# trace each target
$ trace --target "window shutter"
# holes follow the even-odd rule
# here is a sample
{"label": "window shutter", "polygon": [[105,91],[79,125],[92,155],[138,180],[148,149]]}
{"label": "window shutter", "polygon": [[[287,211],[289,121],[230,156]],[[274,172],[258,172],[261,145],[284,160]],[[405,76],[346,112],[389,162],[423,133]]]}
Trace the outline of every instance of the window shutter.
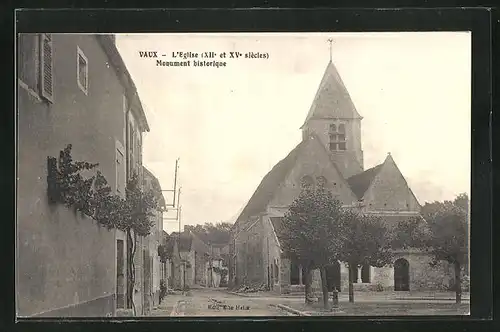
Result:
{"label": "window shutter", "polygon": [[53,102],[54,93],[53,92],[53,51],[52,38],[51,34],[42,34],[40,39],[41,43],[40,48],[41,66],[40,70],[41,76],[40,82],[41,92],[42,97],[51,102]]}

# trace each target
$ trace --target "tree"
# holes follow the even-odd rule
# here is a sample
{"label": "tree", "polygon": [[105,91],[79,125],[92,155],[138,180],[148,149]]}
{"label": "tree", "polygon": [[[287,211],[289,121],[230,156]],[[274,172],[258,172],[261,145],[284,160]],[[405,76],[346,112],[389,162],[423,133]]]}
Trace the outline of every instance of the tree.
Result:
{"label": "tree", "polygon": [[398,225],[398,234],[403,238],[405,233],[410,233],[411,235],[399,241],[399,247],[408,248],[412,247],[420,249],[429,253],[432,257],[431,265],[435,265],[440,261],[445,261],[453,265],[455,278],[454,286],[456,294],[456,303],[461,303],[461,272],[468,261],[468,198],[466,194],[461,194],[453,201],[435,202],[430,204],[426,203],[423,210],[425,220],[419,223],[415,222],[409,225]]}
{"label": "tree", "polygon": [[347,263],[349,270],[349,302],[354,303],[354,289],[353,285],[355,276],[353,272],[364,265],[368,265],[378,267],[382,267],[392,262],[391,238],[388,231],[379,217],[363,214],[355,210],[349,209],[344,209],[342,215],[340,226],[340,231],[338,235],[342,242],[339,253],[339,260]]}
{"label": "tree", "polygon": [[304,184],[299,195],[290,206],[284,217],[280,235],[281,246],[287,256],[303,265],[306,271],[306,282],[305,299],[307,304],[311,290],[311,270],[318,268],[321,272],[321,278],[324,308],[329,309],[327,282],[326,277],[326,266],[335,260],[340,246],[339,238],[333,235],[337,233],[342,209],[341,203],[333,197],[331,193],[319,182],[317,188]]}
{"label": "tree", "polygon": [[128,282],[128,302],[136,315],[135,305],[133,299],[135,280],[135,271],[134,260],[137,243],[137,236],[148,236],[154,223],[152,219],[153,211],[158,209],[158,203],[155,195],[152,190],[144,192],[140,184],[138,175],[134,174],[127,183],[125,198],[113,194],[106,179],[99,170],[95,175],[85,178],[81,172],[94,170],[98,165],[80,161],[73,161],[71,154],[72,145],[70,144],[60,152],[59,159],[48,157],[48,173],[47,180],[49,201],[54,204],[61,203],[76,210],[93,219],[109,229],[115,228],[127,232],[127,251],[129,259],[127,260]]}
{"label": "tree", "polygon": [[194,225],[186,225],[185,229],[190,231],[196,234],[200,239],[206,243],[217,244],[228,244],[230,239],[231,230],[232,224],[225,222],[220,222],[216,224],[209,223]]}

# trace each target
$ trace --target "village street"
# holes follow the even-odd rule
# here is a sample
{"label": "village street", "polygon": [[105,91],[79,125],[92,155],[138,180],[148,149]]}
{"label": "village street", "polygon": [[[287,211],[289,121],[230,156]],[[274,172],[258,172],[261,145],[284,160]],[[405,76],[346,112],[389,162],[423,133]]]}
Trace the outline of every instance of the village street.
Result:
{"label": "village street", "polygon": [[280,302],[280,298],[265,297],[261,296],[257,297],[246,297],[230,294],[224,289],[206,289],[192,289],[188,295],[167,295],[166,299],[157,309],[152,312],[152,316],[229,316],[287,316],[291,314],[272,305]]}
{"label": "village street", "polygon": [[305,315],[388,315],[424,315],[433,314],[442,315],[467,314],[469,307],[469,296],[464,294],[463,304],[455,304],[452,293],[447,292],[437,293],[432,296],[424,293],[416,293],[412,295],[396,296],[392,293],[359,293],[355,295],[355,303],[348,303],[347,293],[339,296],[340,304],[340,310],[329,312],[323,312],[321,302],[305,307],[303,296],[278,296],[267,293],[244,294],[238,295],[229,293],[224,289],[197,288],[192,290],[186,295],[168,295],[165,301],[156,309],[152,312],[152,316],[172,316],[176,317],[189,316],[296,316],[300,312]]}

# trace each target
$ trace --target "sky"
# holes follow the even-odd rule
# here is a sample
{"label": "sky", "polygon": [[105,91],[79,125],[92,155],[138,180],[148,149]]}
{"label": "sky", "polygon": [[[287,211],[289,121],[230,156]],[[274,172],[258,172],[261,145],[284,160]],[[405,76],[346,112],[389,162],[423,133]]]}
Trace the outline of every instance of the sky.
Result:
{"label": "sky", "polygon": [[[157,176],[163,189],[173,189],[175,161],[179,157],[178,183],[181,187],[182,225],[234,221],[267,172],[301,141],[301,126],[308,112],[330,57],[330,45],[327,39],[332,38],[332,60],[340,74],[358,111],[362,117],[362,145],[366,169],[381,163],[389,151],[420,203],[453,198],[460,193],[470,191],[471,37],[468,32],[409,32],[402,33],[180,34],[122,34],[116,36],[116,44],[135,83],[151,129],[144,137],[143,164]],[[226,62],[226,67],[179,67],[157,66],[157,60],[173,61],[172,54],[177,52],[205,53],[216,52],[216,59],[189,59]],[[229,58],[229,52],[268,54],[266,58]],[[169,233],[178,229],[177,221],[166,221],[163,228]],[[140,57],[139,51],[157,52],[158,58]],[[164,193],[168,204],[172,202],[172,196]],[[171,211],[165,217],[175,217],[175,212]],[[226,58],[218,57],[225,51]]]}

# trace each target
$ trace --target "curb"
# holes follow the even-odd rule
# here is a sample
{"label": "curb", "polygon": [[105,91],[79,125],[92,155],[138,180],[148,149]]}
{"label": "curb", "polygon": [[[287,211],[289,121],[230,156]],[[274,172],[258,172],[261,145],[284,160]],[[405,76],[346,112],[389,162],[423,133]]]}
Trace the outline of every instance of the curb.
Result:
{"label": "curb", "polygon": [[310,314],[297,310],[282,304],[275,305],[275,306],[281,309],[299,316],[311,316]]}
{"label": "curb", "polygon": [[241,293],[231,292],[227,292],[227,293],[238,296],[243,297],[253,297],[250,295],[245,294],[247,293]]}

